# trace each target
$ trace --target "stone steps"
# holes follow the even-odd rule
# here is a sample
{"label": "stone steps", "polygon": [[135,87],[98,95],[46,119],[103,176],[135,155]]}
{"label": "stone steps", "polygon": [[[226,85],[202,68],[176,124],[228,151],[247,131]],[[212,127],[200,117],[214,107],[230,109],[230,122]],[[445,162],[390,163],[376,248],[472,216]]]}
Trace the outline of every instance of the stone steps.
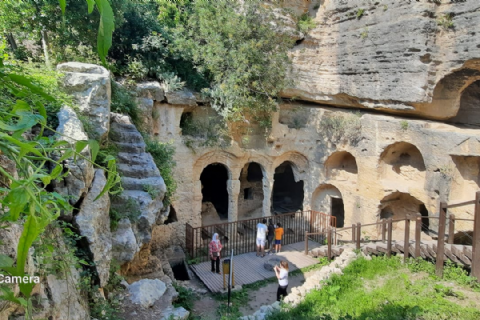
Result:
{"label": "stone steps", "polygon": [[129,153],[138,154],[145,153],[146,147],[145,143],[129,143],[117,142],[116,145],[121,153]]}
{"label": "stone steps", "polygon": [[117,170],[122,176],[127,177],[140,179],[143,178],[160,177],[159,171],[156,166],[152,163],[145,165],[132,165],[124,163],[119,163],[117,166]]}
{"label": "stone steps", "polygon": [[122,180],[122,185],[125,191],[126,190],[141,190],[146,191],[147,188],[152,188],[157,190],[158,186],[162,185],[164,182],[162,177],[156,177],[140,178],[126,177],[125,176],[121,178]]}
{"label": "stone steps", "polygon": [[[445,244],[444,249],[444,261],[449,260],[460,265],[471,266],[472,252],[471,246]],[[387,242],[378,241],[376,242],[362,243],[360,249],[363,253],[369,255],[387,254]],[[420,248],[421,257],[425,259],[436,260],[437,242],[435,241],[421,241]],[[407,248],[409,255],[413,257],[415,252],[415,241],[411,241],[407,247],[403,241],[392,241],[392,252],[400,254],[404,254]],[[316,257],[326,257],[328,254],[328,249],[326,245],[310,250],[309,255]],[[346,248],[355,248],[355,244],[346,244],[344,245],[332,246],[332,257],[338,257]]]}

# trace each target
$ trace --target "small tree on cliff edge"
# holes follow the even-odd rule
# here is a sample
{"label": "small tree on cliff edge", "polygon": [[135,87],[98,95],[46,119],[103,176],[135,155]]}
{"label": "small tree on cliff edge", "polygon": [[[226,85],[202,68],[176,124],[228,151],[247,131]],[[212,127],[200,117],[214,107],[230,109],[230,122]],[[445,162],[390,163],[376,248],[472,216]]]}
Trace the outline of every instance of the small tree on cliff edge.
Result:
{"label": "small tree on cliff edge", "polygon": [[177,25],[175,39],[175,48],[177,52],[187,59],[193,61],[195,68],[207,78],[211,86],[202,90],[211,100],[213,108],[229,122],[242,121],[252,119],[256,121],[263,127],[271,127],[270,116],[276,108],[276,101],[279,94],[288,84],[287,73],[290,63],[287,52],[293,43],[292,37],[280,31],[282,23],[276,20],[271,9],[262,5],[260,1],[233,2],[225,0],[192,2],[189,8],[190,12],[186,21]]}

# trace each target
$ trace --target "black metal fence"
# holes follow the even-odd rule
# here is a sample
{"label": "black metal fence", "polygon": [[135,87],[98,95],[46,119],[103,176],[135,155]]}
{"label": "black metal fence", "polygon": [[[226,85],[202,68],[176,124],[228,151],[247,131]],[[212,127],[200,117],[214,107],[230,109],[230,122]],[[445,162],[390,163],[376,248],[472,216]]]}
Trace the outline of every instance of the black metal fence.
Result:
{"label": "black metal fence", "polygon": [[[280,223],[284,229],[284,235],[282,239],[282,245],[286,245],[303,241],[305,240],[305,233],[319,233],[324,232],[327,228],[336,226],[336,217],[322,213],[310,210],[301,212],[291,213],[245,220],[199,227],[195,228],[186,223],[186,249],[191,259],[197,259],[200,261],[208,261],[208,245],[211,240],[214,233],[218,233],[223,247],[223,252],[229,252],[233,249],[235,255],[256,251],[256,235],[257,225],[264,219],[272,219],[274,224]],[[315,235],[309,238],[315,241],[319,242],[323,241],[323,235]]]}

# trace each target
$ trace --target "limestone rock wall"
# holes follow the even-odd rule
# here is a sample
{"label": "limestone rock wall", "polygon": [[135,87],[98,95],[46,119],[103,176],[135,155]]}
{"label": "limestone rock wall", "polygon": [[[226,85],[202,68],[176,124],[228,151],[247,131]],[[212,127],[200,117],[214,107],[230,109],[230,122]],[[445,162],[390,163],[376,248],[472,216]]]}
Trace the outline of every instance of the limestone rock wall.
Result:
{"label": "limestone rock wall", "polygon": [[[311,9],[309,13],[314,19],[316,27],[307,34],[304,40],[291,51],[293,62],[292,78],[296,83],[283,93],[285,97],[293,97],[322,104],[382,110],[390,113],[418,115],[429,119],[447,119],[455,116],[458,112],[461,94],[466,87],[480,78],[480,47],[478,42],[480,2],[474,0],[458,1],[400,1],[382,0],[378,1],[356,0],[321,0],[317,9]],[[452,28],[445,26],[451,21]]]}
{"label": "limestone rock wall", "polygon": [[[201,173],[210,164],[220,164],[228,169],[228,179],[226,187],[229,199],[229,221],[234,221],[245,208],[241,205],[247,185],[241,182],[245,180],[241,173],[247,164],[255,162],[261,166],[264,175],[261,184],[263,189],[262,216],[271,216],[275,169],[287,160],[291,164],[296,181],[303,180],[304,186],[303,210],[311,209],[332,214],[332,203],[343,202],[344,213],[342,219],[345,227],[357,222],[370,223],[389,216],[401,217],[406,214],[423,213],[437,216],[440,201],[454,201],[473,198],[479,184],[477,172],[480,153],[480,132],[475,129],[469,129],[438,122],[351,111],[347,109],[331,108],[293,102],[281,105],[278,113],[274,115],[272,131],[266,136],[262,135],[249,136],[250,140],[263,140],[265,147],[249,149],[240,147],[234,139],[228,148],[200,147],[193,148],[184,142],[190,138],[182,135],[180,121],[183,112],[192,112],[194,118],[206,116],[203,107],[191,108],[187,106],[160,104],[156,106],[162,110],[158,121],[169,126],[156,137],[164,141],[175,141],[177,166],[175,173],[179,189],[173,203],[179,221],[174,224],[155,226],[153,238],[154,246],[167,246],[185,239],[185,223],[201,227],[202,193]],[[450,210],[458,217],[473,218],[473,206]],[[472,224],[456,222],[458,232],[471,230]],[[394,236],[403,237],[403,225],[395,225]],[[380,231],[372,228],[364,236],[377,237]],[[431,231],[436,231],[436,220],[430,219],[429,226]]]}

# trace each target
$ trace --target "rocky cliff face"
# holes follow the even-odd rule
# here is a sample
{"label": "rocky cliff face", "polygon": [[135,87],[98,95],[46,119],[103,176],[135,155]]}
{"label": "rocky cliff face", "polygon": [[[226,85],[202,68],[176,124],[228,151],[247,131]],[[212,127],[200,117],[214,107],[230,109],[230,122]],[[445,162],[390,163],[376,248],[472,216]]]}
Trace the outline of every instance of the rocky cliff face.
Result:
{"label": "rocky cliff face", "polygon": [[480,2],[471,0],[463,1],[405,1],[323,0],[318,2],[317,9],[309,10],[317,26],[292,51],[293,64],[292,77],[296,84],[284,92],[284,97],[293,97],[321,104],[381,110],[391,113],[416,115],[432,119],[446,119],[456,116],[460,107],[460,98],[464,89],[480,78],[480,46],[478,39],[480,16]]}

